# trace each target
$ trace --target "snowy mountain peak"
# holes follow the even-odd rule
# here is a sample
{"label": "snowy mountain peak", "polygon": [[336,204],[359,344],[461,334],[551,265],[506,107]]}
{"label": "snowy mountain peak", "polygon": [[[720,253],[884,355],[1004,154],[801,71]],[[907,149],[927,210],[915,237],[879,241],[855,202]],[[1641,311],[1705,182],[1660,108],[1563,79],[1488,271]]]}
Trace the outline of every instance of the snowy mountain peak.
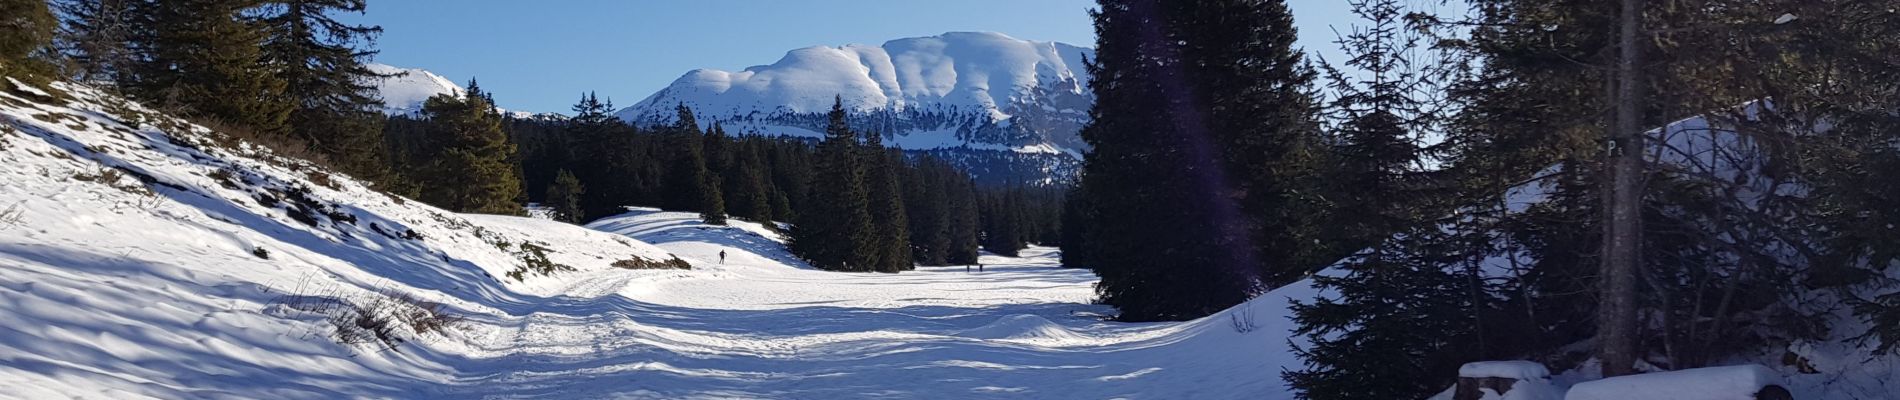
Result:
{"label": "snowy mountain peak", "polygon": [[[668,87],[622,112],[629,120],[648,120],[670,114],[674,105],[685,103],[715,114],[722,110],[782,110],[799,113],[824,112],[838,96],[852,109],[863,110],[943,105],[997,109],[1004,108],[1026,91],[1053,82],[1074,81],[1086,84],[1087,78],[1081,60],[1094,54],[1090,49],[1062,43],[1023,40],[992,32],[953,32],[938,36],[899,39],[877,46],[854,44],[836,47],[816,46],[790,50],[776,63],[747,68],[737,73],[708,68],[690,71]],[[1080,85],[1069,89],[1079,94]]]}
{"label": "snowy mountain peak", "polygon": [[[425,101],[431,97],[443,94],[460,95],[466,92],[465,88],[442,76],[424,69],[399,67],[377,63],[371,63],[366,66],[375,73],[391,76],[374,82],[384,102],[383,113],[390,115],[414,115],[420,112]],[[528,118],[542,115],[521,111],[512,111],[497,107],[497,112],[517,118]],[[549,114],[550,118],[558,114]]]}
{"label": "snowy mountain peak", "polygon": [[[776,136],[821,137],[826,113],[837,100],[853,112],[852,125],[884,134],[889,145],[906,149],[988,153],[979,156],[994,159],[996,153],[1035,154],[1043,160],[1017,164],[1009,170],[1067,170],[1087,147],[1078,134],[1093,100],[1084,60],[1093,57],[1093,49],[1062,43],[1025,40],[994,32],[952,32],[936,36],[896,39],[877,45],[812,46],[788,51],[777,62],[738,70],[698,69],[686,73],[667,87],[616,113],[624,120],[640,125],[665,125],[676,120],[676,105],[692,107],[703,122],[721,121],[731,132]],[[971,170],[991,169],[963,163]],[[1064,173],[1036,172],[1047,177]]]}
{"label": "snowy mountain peak", "polygon": [[380,80],[376,85],[385,103],[384,112],[391,115],[404,115],[419,112],[423,103],[429,98],[441,94],[459,95],[465,92],[463,88],[446,78],[424,69],[403,68],[382,64],[371,63],[367,67],[372,71],[379,74],[392,76]]}

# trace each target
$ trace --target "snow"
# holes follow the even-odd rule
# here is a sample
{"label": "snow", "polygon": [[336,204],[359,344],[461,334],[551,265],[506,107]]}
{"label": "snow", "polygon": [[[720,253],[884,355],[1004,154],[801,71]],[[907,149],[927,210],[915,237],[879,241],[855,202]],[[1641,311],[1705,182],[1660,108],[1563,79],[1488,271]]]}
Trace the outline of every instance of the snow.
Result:
{"label": "snow", "polygon": [[1507,378],[1520,380],[1549,379],[1550,373],[1543,364],[1529,361],[1486,361],[1467,363],[1460,367],[1458,376],[1470,378]]}
{"label": "snow", "polygon": [[[278,158],[250,145],[219,146],[202,127],[160,128],[154,112],[77,85],[54,84],[74,101],[50,105],[0,92],[0,250],[0,388],[0,398],[448,398],[487,397],[634,398],[1293,398],[1278,372],[1303,367],[1294,348],[1305,345],[1288,316],[1290,301],[1330,296],[1303,280],[1204,319],[1175,323],[1119,323],[1102,320],[1114,310],[1091,302],[1095,278],[1089,271],[1060,268],[1057,249],[1030,248],[1019,257],[983,256],[984,272],[967,272],[962,266],[926,267],[900,274],[844,274],[811,269],[784,250],[784,238],[764,225],[741,221],[723,227],[701,224],[696,214],[637,209],[581,227],[537,218],[457,214],[379,193],[348,177],[331,173],[332,187],[308,179],[320,167]],[[420,334],[391,351],[330,341],[325,319],[275,303],[283,297],[375,296],[392,292],[443,305],[467,321],[444,335]],[[1820,372],[1788,378],[1799,398],[1879,398],[1897,370],[1892,357],[1874,359],[1845,338],[1859,331],[1844,325],[1841,339],[1789,347]],[[1780,376],[1758,371],[1676,377],[1719,389]],[[305,186],[312,201],[336,214],[300,222],[284,194]],[[547,260],[573,269],[507,278],[526,264],[523,248],[544,248]],[[679,257],[693,269],[630,270],[612,264],[636,257],[658,261]],[[1559,385],[1525,381],[1507,396],[1549,396]],[[1485,367],[1487,373],[1528,375],[1528,367]],[[1530,188],[1512,197],[1535,202],[1542,190]],[[1498,271],[1504,259],[1486,260],[1486,271]],[[138,125],[118,113],[147,114]]]}
{"label": "snow", "polygon": [[792,50],[775,64],[750,67],[737,72],[708,69],[690,71],[667,88],[622,111],[623,119],[638,120],[637,116],[651,113],[670,114],[674,105],[685,103],[701,110],[762,109],[769,111],[780,107],[799,113],[825,112],[833,105],[834,97],[842,97],[846,107],[855,109],[900,108],[939,104],[994,109],[1009,103],[1010,95],[1052,79],[1073,79],[1086,84],[1087,78],[1082,59],[1093,56],[1093,50],[1063,43],[1022,40],[993,32],[952,32],[937,36],[891,40],[880,46],[854,44],[837,47],[817,46]]}
{"label": "snow", "polygon": [[[466,89],[446,78],[427,70],[415,68],[403,68],[377,63],[369,63],[368,69],[378,74],[392,76],[379,79],[373,84],[384,102],[383,113],[390,115],[414,115],[420,113],[427,99],[441,94],[458,95],[466,94]],[[522,111],[512,111],[497,107],[498,112],[516,118],[530,118],[544,116],[559,117],[559,114],[540,114]]]}
{"label": "snow", "polygon": [[389,65],[372,63],[367,65],[370,70],[378,74],[393,76],[379,80],[376,85],[385,105],[384,112],[391,115],[401,115],[419,113],[426,99],[441,94],[458,95],[465,93],[465,89],[448,79],[429,71],[421,69],[401,68]]}
{"label": "snow", "polygon": [[[676,118],[676,105],[690,106],[707,125],[718,120],[732,133],[821,138],[819,127],[789,116],[827,112],[837,100],[859,115],[875,111],[922,110],[937,114],[932,121],[887,128],[888,146],[912,150],[960,149],[1029,153],[1080,154],[1081,140],[1075,136],[1080,123],[1066,124],[1056,132],[1038,132],[1035,138],[1006,137],[998,133],[974,134],[970,131],[1008,126],[1019,102],[1030,98],[1035,90],[1061,91],[1073,98],[1093,98],[1086,85],[1089,79],[1082,60],[1093,55],[1092,49],[1061,43],[1023,40],[992,32],[952,32],[937,36],[899,39],[876,46],[858,44],[808,47],[789,51],[777,62],[736,71],[699,69],[688,72],[667,87],[616,113],[623,120],[642,125],[671,124]],[[1085,120],[1089,100],[1064,102],[1041,98],[1034,106],[1061,120]]]}
{"label": "snow", "polygon": [[1783,384],[1780,374],[1765,367],[1752,365],[1745,365],[1704,368],[1632,375],[1579,383],[1571,387],[1566,396],[1565,400],[1620,400],[1643,399],[1704,400],[1751,400],[1765,386]]}
{"label": "snow", "polygon": [[12,87],[20,91],[29,95],[45,98],[53,97],[51,94],[11,77],[4,78],[10,83]]}
{"label": "snow", "polygon": [[[346,176],[330,173],[331,188],[309,180],[316,166],[278,158],[251,145],[218,146],[202,128],[152,123],[132,126],[110,109],[157,114],[81,86],[55,84],[76,100],[52,105],[0,93],[0,158],[0,274],[0,388],[0,398],[448,398],[493,397],[628,398],[1290,398],[1274,372],[1297,364],[1285,347],[1284,298],[1295,291],[1277,291],[1240,309],[1259,324],[1244,334],[1224,315],[1183,323],[1118,323],[1103,320],[1113,310],[1091,303],[1095,278],[1090,271],[1060,268],[1057,250],[1031,247],[1019,257],[983,256],[984,272],[966,272],[962,266],[926,267],[900,274],[842,274],[811,269],[785,253],[782,237],[758,223],[706,226],[694,214],[638,209],[582,227],[537,218],[456,214],[377,192]],[[336,343],[324,318],[277,302],[284,298],[362,298],[388,292],[440,304],[466,321],[446,334],[417,334],[393,350]],[[510,278],[530,244],[572,270]],[[337,214],[300,222],[283,192],[307,186],[310,200]],[[629,270],[611,264],[634,257],[685,260],[691,270]],[[75,177],[123,170],[116,179]],[[256,200],[277,193],[277,204]]]}

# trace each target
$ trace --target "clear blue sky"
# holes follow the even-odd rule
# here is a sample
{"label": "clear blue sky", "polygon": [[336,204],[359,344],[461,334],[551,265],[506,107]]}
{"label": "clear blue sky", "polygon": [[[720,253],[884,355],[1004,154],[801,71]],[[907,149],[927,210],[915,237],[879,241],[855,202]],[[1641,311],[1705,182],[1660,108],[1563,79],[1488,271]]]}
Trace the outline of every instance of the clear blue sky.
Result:
{"label": "clear blue sky", "polygon": [[[696,67],[732,70],[774,62],[789,50],[816,45],[879,44],[891,39],[935,35],[952,31],[994,31],[1025,39],[1094,46],[1094,34],[1086,11],[1094,6],[1093,0],[966,0],[944,1],[898,0],[453,0],[374,0],[366,15],[348,17],[353,22],[383,26],[378,62],[409,68],[425,68],[461,83],[476,76],[504,108],[528,111],[565,113],[583,91],[596,91],[619,106],[628,106]],[[1340,0],[1291,0],[1305,48],[1332,51],[1330,24],[1344,29],[1354,21]]]}

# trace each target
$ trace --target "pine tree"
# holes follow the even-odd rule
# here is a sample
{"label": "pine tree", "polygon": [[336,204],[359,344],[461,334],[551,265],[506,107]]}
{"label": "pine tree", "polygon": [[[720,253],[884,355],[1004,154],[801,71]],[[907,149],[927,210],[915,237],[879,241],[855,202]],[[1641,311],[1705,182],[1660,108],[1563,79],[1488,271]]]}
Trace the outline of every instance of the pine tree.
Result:
{"label": "pine tree", "polygon": [[979,250],[980,221],[975,184],[967,175],[960,173],[955,177],[951,178],[945,194],[947,200],[949,246],[946,251],[946,262],[951,265],[970,265],[979,262]]}
{"label": "pine tree", "polygon": [[58,35],[58,44],[64,56],[73,61],[78,69],[76,76],[82,80],[111,83],[121,87],[134,80],[130,75],[135,61],[139,56],[132,44],[136,36],[149,35],[150,22],[141,19],[150,16],[150,2],[142,0],[61,0],[56,3],[64,25]]}
{"label": "pine tree", "polygon": [[556,178],[548,188],[545,197],[546,205],[551,207],[556,220],[572,223],[581,223],[584,215],[580,202],[585,190],[579,179],[563,168],[558,173]]}
{"label": "pine tree", "polygon": [[140,37],[132,46],[150,52],[136,67],[137,82],[132,83],[133,93],[158,105],[181,108],[188,116],[213,119],[236,125],[262,135],[286,136],[289,132],[288,120],[294,104],[286,93],[287,83],[275,74],[285,66],[267,58],[264,49],[268,35],[263,24],[245,13],[260,4],[260,0],[178,0],[154,2],[149,19],[152,32],[148,37]]}
{"label": "pine tree", "polygon": [[1195,318],[1237,304],[1273,285],[1282,284],[1328,262],[1333,253],[1317,240],[1317,225],[1325,210],[1310,196],[1318,186],[1313,155],[1318,141],[1309,89],[1313,74],[1292,46],[1295,36],[1290,13],[1279,0],[1202,0],[1196,1],[1104,0],[1094,16],[1099,41],[1090,84],[1098,98],[1082,136],[1094,147],[1086,157],[1081,191],[1093,211],[1082,227],[1091,231],[1080,247],[1064,247],[1064,254],[1086,257],[1102,280],[1097,287],[1102,302],[1118,307],[1124,320],[1139,321]]}
{"label": "pine tree", "polygon": [[869,209],[865,169],[861,161],[861,147],[856,134],[848,127],[841,99],[837,99],[829,115],[825,140],[820,144],[815,156],[809,198],[798,212],[791,234],[790,249],[815,267],[827,270],[861,272],[873,271],[873,257],[880,255],[871,251],[875,242]]}
{"label": "pine tree", "polygon": [[1326,111],[1337,122],[1333,128],[1331,191],[1327,196],[1336,210],[1327,237],[1343,248],[1359,248],[1374,244],[1422,218],[1429,203],[1421,181],[1424,150],[1417,140],[1431,129],[1436,117],[1417,93],[1433,92],[1430,65],[1418,65],[1412,58],[1425,55],[1417,43],[1422,37],[1412,33],[1422,28],[1403,21],[1407,13],[1398,0],[1352,0],[1348,2],[1352,12],[1366,22],[1338,40],[1342,50],[1349,58],[1342,63],[1355,75],[1330,65],[1324,66],[1334,97]]}
{"label": "pine tree", "polygon": [[336,20],[336,14],[365,12],[366,0],[267,0],[264,7],[268,15],[260,21],[268,33],[263,47],[266,64],[276,66],[276,78],[285,82],[285,94],[290,96],[294,107],[288,117],[289,131],[325,156],[344,172],[375,182],[386,181],[386,151],[382,134],[381,100],[372,83],[383,76],[368,69],[367,62],[377,52],[371,49],[381,27],[352,25]]}
{"label": "pine tree", "polygon": [[700,159],[686,167],[696,169],[695,173],[699,180],[699,195],[701,218],[704,223],[715,225],[725,225],[727,217],[725,197],[721,185],[724,180],[720,175],[730,164],[728,150],[730,140],[720,125],[715,122],[713,128],[707,131],[702,139],[703,143]]}
{"label": "pine tree", "polygon": [[892,273],[914,269],[911,251],[909,223],[898,174],[905,165],[901,151],[888,149],[882,144],[881,133],[867,131],[862,157],[866,162],[867,195],[869,211],[873,228],[873,246],[865,250],[876,255],[874,271]]}
{"label": "pine tree", "polygon": [[[755,139],[749,139],[737,148],[738,154],[732,171],[725,174],[726,185],[723,190],[729,200],[727,203],[732,214],[739,218],[772,226],[773,216],[772,200],[773,192],[766,177],[766,167],[762,151],[762,142]],[[724,128],[717,128],[723,133]]]}
{"label": "pine tree", "polygon": [[691,109],[682,104],[677,106],[678,120],[665,134],[670,145],[673,149],[670,163],[667,168],[668,174],[664,189],[667,195],[666,209],[688,212],[705,212],[713,199],[705,196],[717,193],[707,186],[710,173],[706,167],[704,143],[705,139]]}
{"label": "pine tree", "polygon": [[471,95],[457,96],[444,94],[430,98],[424,103],[423,116],[431,122],[428,133],[431,143],[440,148],[435,154],[425,180],[421,200],[457,212],[517,215],[524,213],[520,204],[515,202],[521,191],[520,181],[515,174],[515,167],[508,163],[516,149],[501,130],[500,117],[484,98]]}

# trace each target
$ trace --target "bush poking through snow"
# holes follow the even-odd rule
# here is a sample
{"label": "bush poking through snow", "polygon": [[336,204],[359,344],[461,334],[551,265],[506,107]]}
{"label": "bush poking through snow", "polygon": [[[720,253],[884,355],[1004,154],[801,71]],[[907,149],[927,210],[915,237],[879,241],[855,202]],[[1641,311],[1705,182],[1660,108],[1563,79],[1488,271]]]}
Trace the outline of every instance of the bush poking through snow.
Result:
{"label": "bush poking through snow", "polygon": [[381,350],[398,351],[401,344],[447,334],[460,328],[464,319],[449,312],[443,304],[423,301],[408,294],[386,288],[355,295],[345,294],[343,290],[333,284],[306,294],[287,293],[278,297],[266,306],[267,312],[274,310],[284,316],[305,313],[320,316],[328,332],[312,331],[307,337],[322,334],[345,346],[369,345]]}
{"label": "bush poking through snow", "polygon": [[631,259],[615,261],[611,266],[619,268],[639,270],[656,269],[676,269],[687,270],[691,269],[691,265],[682,259],[675,257],[663,262],[659,262],[634,255]]}
{"label": "bush poking through snow", "polygon": [[[547,258],[548,249],[540,245],[529,242],[519,244],[518,249],[512,252],[522,260],[523,265],[514,270],[507,273],[509,277],[519,281],[524,280],[527,273],[531,272],[541,276],[546,276],[559,271],[572,271],[576,269],[571,266],[552,262]],[[507,247],[497,243],[497,247],[506,251]]]}
{"label": "bush poking through snow", "polygon": [[255,256],[261,259],[268,260],[270,259],[270,252],[266,249],[262,247],[255,247],[251,253]]}
{"label": "bush poking through snow", "polygon": [[149,196],[154,194],[145,186],[141,184],[124,184],[120,183],[128,175],[117,168],[102,167],[97,170],[76,172],[71,178],[78,181],[102,184],[127,193],[142,196]]}

